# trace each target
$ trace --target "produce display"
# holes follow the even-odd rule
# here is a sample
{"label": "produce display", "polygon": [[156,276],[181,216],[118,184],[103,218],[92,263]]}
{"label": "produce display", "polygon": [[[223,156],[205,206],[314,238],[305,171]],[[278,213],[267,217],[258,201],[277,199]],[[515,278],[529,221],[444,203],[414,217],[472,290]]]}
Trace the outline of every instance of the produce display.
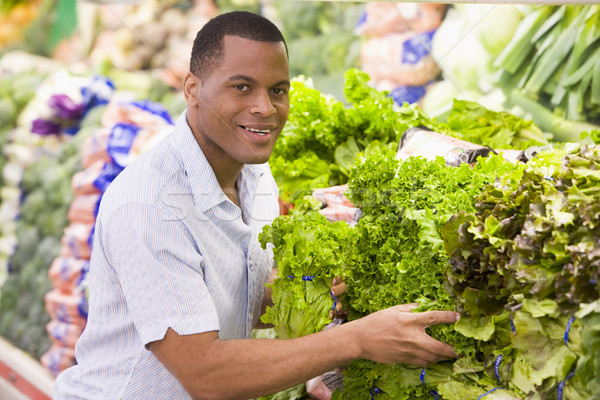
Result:
{"label": "produce display", "polygon": [[[594,234],[582,233],[582,243],[568,241],[587,224],[573,219],[582,202],[591,202],[596,191],[594,146],[579,152],[555,143],[556,150],[521,164],[493,154],[474,163],[450,167],[442,157],[432,160],[414,156],[401,162],[394,156],[399,139],[388,139],[392,145],[374,152],[356,150],[348,160],[354,163],[348,173],[348,200],[362,211],[354,229],[344,222],[329,222],[304,200],[290,216],[282,216],[262,233],[262,244],[273,243],[278,265],[283,265],[273,286],[275,303],[264,318],[285,338],[305,335],[330,323],[329,312],[335,301],[323,283],[342,273],[349,289],[340,300],[347,308],[349,320],[396,304],[418,302],[417,312],[433,309],[459,310],[464,314],[456,325],[430,327],[430,334],[453,345],[462,358],[423,369],[400,364],[386,365],[359,360],[343,368],[344,386],[332,398],[430,398],[432,393],[445,399],[475,398],[489,392],[488,398],[534,399],[556,392],[558,386],[566,399],[594,398],[581,383],[599,379],[589,367],[600,349],[580,346],[580,331],[589,334],[596,329],[577,320],[568,323],[574,312],[592,322],[600,293],[593,253]],[[550,149],[547,138],[536,125],[505,112],[493,112],[475,103],[456,100],[446,123],[439,123],[413,107],[421,125],[463,139],[499,148]],[[320,98],[310,91],[292,96],[292,108]],[[556,187],[563,179],[558,175],[561,168],[578,172],[564,188]],[[523,255],[505,256],[518,237],[523,237]],[[482,205],[486,195],[514,210],[510,216],[497,205]],[[322,137],[302,135],[306,154]],[[572,258],[566,248],[582,260],[582,272],[567,266]],[[568,374],[578,361],[584,370],[577,381]],[[536,264],[553,266],[554,275],[531,269]],[[542,244],[531,247],[534,239],[526,236],[543,231]],[[555,197],[572,185],[572,201]],[[535,218],[528,222],[517,214],[531,208]],[[480,220],[479,210],[501,214]],[[554,189],[554,193],[540,192],[539,181]],[[407,107],[389,111],[400,115],[393,120],[400,121]],[[557,297],[570,301],[562,313]],[[350,70],[346,79],[354,81],[361,74]],[[488,246],[478,251],[473,235]],[[530,173],[536,185],[521,182]],[[456,255],[462,253],[474,270]],[[566,163],[572,159],[578,167],[569,168]],[[572,234],[565,230],[565,222],[575,230]],[[304,246],[313,237],[317,246]],[[554,276],[565,267],[564,277]],[[316,325],[307,330],[308,320]],[[360,101],[346,109],[358,108]],[[539,213],[549,214],[539,221]],[[518,228],[509,225],[513,218]],[[512,240],[503,236],[510,232]],[[557,228],[551,231],[556,218]],[[329,156],[336,151],[330,147]]]}
{"label": "produce display", "polygon": [[23,109],[35,94],[35,88],[44,78],[43,74],[24,71],[0,80],[0,149],[2,149],[2,157],[0,157],[0,180],[0,218],[3,222],[0,228],[0,285],[7,278],[8,268],[8,259],[17,243],[14,234],[14,223],[10,223],[17,214],[19,195],[18,185],[20,177],[21,166],[17,163],[10,164],[9,155],[12,150],[18,151],[18,146],[9,146],[17,121],[18,116]]}
{"label": "produce display", "polygon": [[[18,122],[11,132],[10,143],[3,148],[8,160],[3,171],[4,175],[10,178],[11,186],[3,187],[4,193],[10,194],[3,203],[3,239],[7,244],[5,251],[8,258],[9,273],[0,293],[0,334],[37,358],[47,350],[49,344],[46,328],[48,317],[43,299],[52,286],[48,277],[48,271],[53,258],[59,255],[61,238],[68,223],[67,214],[72,197],[69,180],[81,167],[79,149],[86,134],[88,126],[100,117],[92,109],[98,105],[99,95],[91,89],[89,78],[72,75],[65,70],[58,70],[46,76],[32,71],[14,82],[24,84],[24,89],[30,88],[32,96],[20,114]],[[30,81],[30,85],[26,85],[26,76]]]}
{"label": "produce display", "polygon": [[[35,357],[55,375],[75,362],[74,346],[86,323],[86,280],[97,208],[105,189],[123,168],[169,133],[174,118],[186,107],[180,88],[195,33],[213,14],[234,9],[264,13],[281,27],[289,47],[292,78],[289,119],[268,162],[281,192],[282,215],[259,234],[262,247],[273,246],[279,276],[272,285],[274,303],[261,318],[275,329],[253,331],[253,337],[297,338],[401,303],[419,303],[413,311],[456,310],[462,314],[457,324],[428,327],[429,334],[454,346],[461,358],[423,368],[358,360],[329,373],[313,381],[260,399],[462,399],[567,400],[600,399],[600,265],[598,261],[600,174],[600,5],[504,5],[319,2],[239,0],[144,0],[135,4],[97,4],[67,0],[9,1],[0,5],[0,237],[0,335]],[[80,20],[72,35],[50,50],[52,21],[62,21],[61,6]],[[347,284],[347,293],[337,297],[330,290],[333,279],[340,275]],[[10,51],[22,42],[23,48],[52,58]],[[449,142],[453,151],[436,154]]]}
{"label": "produce display", "polygon": [[[444,79],[428,92],[422,102],[423,108],[434,116],[444,116],[455,97],[478,102],[487,107],[497,110],[505,109],[519,116],[531,119],[543,130],[552,134],[554,141],[578,142],[581,133],[600,128],[599,102],[600,96],[600,71],[597,60],[600,55],[599,6],[595,5],[530,6],[516,5],[454,5],[433,37],[432,54],[441,67]],[[501,25],[492,21],[503,20]]]}
{"label": "produce display", "polygon": [[67,225],[67,212],[71,198],[70,189],[70,177],[79,169],[78,144],[73,142],[64,146],[57,156],[46,155],[26,168],[21,182],[24,200],[21,206],[19,219],[16,223],[15,234],[18,244],[14,253],[10,258],[10,274],[2,286],[0,302],[0,334],[31,354],[38,359],[49,347],[49,339],[46,333],[46,323],[50,322],[44,306],[44,296],[52,287],[48,277],[49,262],[59,254],[62,231]]}

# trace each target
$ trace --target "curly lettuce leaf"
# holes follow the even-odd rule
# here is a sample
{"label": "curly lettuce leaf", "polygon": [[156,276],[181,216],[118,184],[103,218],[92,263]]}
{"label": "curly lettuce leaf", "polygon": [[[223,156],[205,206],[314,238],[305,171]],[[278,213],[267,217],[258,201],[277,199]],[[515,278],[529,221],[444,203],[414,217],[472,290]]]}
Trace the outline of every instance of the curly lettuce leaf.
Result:
{"label": "curly lettuce leaf", "polygon": [[317,332],[330,322],[329,313],[335,301],[331,295],[331,282],[337,275],[344,275],[346,269],[353,261],[352,249],[354,241],[354,230],[343,221],[329,222],[321,213],[314,212],[305,214],[295,214],[291,216],[281,216],[275,219],[271,225],[265,227],[258,238],[265,249],[268,243],[273,244],[274,258],[277,264],[278,276],[272,285],[273,306],[269,307],[261,319],[265,323],[273,324],[278,335],[283,338],[298,337]]}

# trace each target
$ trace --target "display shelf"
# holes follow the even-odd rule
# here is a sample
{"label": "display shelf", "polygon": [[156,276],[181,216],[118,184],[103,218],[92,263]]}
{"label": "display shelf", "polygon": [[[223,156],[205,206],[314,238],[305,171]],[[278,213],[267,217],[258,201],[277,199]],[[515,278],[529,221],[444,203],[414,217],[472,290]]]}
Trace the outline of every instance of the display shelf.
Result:
{"label": "display shelf", "polygon": [[21,350],[15,347],[4,339],[0,338],[0,399],[10,399],[19,400],[23,399],[36,400],[50,400],[52,396],[54,382],[54,378],[49,371],[30,356]]}

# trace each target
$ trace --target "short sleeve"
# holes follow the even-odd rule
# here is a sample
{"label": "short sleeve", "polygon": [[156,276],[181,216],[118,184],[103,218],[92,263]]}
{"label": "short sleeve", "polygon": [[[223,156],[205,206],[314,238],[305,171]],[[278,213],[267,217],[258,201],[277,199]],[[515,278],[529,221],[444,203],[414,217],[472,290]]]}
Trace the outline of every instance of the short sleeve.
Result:
{"label": "short sleeve", "polygon": [[219,330],[219,319],[214,303],[205,282],[202,267],[204,261],[186,227],[178,220],[168,218],[150,204],[128,204],[115,211],[106,222],[102,236],[107,257],[116,273],[126,301],[128,312],[144,344],[163,339],[168,327],[183,335]]}

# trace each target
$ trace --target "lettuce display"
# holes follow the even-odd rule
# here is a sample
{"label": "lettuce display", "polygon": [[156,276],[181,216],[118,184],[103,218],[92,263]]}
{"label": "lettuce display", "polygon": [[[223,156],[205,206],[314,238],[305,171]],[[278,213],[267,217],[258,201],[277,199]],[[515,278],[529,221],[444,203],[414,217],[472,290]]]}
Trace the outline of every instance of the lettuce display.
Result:
{"label": "lettuce display", "polygon": [[311,87],[310,82],[302,79],[295,79],[292,84],[289,120],[274,149],[270,162],[272,172],[279,185],[281,197],[284,201],[291,202],[316,188],[332,186],[347,183],[349,172],[356,157],[359,152],[377,151],[385,147],[396,148],[402,133],[410,127],[420,125],[435,128],[436,124],[416,106],[411,104],[394,110],[393,99],[383,92],[379,92],[369,86],[369,75],[356,69],[346,71],[344,91],[348,105]]}
{"label": "lettuce display", "polygon": [[[569,144],[561,149],[546,153],[531,162],[525,171],[509,175],[486,188],[478,199],[475,213],[459,213],[449,224],[444,238],[451,265],[447,275],[447,286],[462,313],[480,320],[481,329],[493,330],[492,321],[498,318],[510,318],[513,322],[513,334],[505,339],[503,354],[513,360],[514,365],[508,376],[508,386],[520,391],[525,399],[530,391],[549,397],[569,378],[565,399],[596,398],[600,395],[598,370],[590,367],[598,355],[596,310],[585,305],[597,302],[600,296],[598,243],[600,239],[599,208],[597,200],[599,186],[600,147]],[[585,317],[573,319],[581,309],[588,309]],[[583,334],[587,340],[578,339]]]}
{"label": "lettuce display", "polygon": [[393,100],[388,93],[379,91],[369,86],[370,78],[366,73],[356,69],[346,71],[344,91],[348,105],[311,87],[310,82],[303,79],[295,79],[292,84],[289,120],[274,149],[270,162],[271,168],[280,188],[280,196],[285,202],[293,203],[314,189],[347,183],[352,166],[359,153],[369,154],[387,149],[396,149],[403,133],[409,128],[417,126],[425,127],[447,135],[496,149],[525,149],[532,145],[545,145],[548,141],[543,132],[532,122],[519,118],[509,113],[492,111],[474,102],[455,100],[447,123],[439,122],[429,116],[415,104],[394,107]]}
{"label": "lettuce display", "polygon": [[336,301],[330,291],[332,280],[337,276],[343,274],[346,267],[352,263],[353,231],[345,222],[340,221],[333,223],[329,222],[320,213],[298,214],[291,217],[279,217],[269,226],[265,227],[259,238],[264,249],[269,243],[274,245],[274,258],[277,264],[278,276],[272,285],[273,290],[272,294],[274,305],[269,307],[261,319],[264,323],[272,323],[279,337],[284,338],[298,337],[317,332],[330,322],[329,312],[334,306]]}
{"label": "lettuce display", "polygon": [[[343,301],[351,320],[399,303],[419,302],[418,312],[434,309],[461,311],[463,317],[455,324],[430,327],[430,335],[452,344],[463,357],[423,369],[400,364],[386,365],[360,360],[344,367],[344,390],[334,393],[334,399],[372,398],[461,400],[466,398],[507,399],[585,399],[598,397],[596,367],[598,355],[598,275],[596,227],[600,208],[594,203],[600,187],[596,147],[550,146],[546,135],[532,122],[505,112],[494,112],[475,102],[456,100],[446,122],[436,122],[415,105],[389,109],[390,98],[368,86],[368,76],[354,69],[346,73],[347,106],[309,87],[303,80],[294,82],[289,125],[275,149],[271,164],[285,200],[299,199],[291,217],[280,217],[270,240],[281,265],[296,265],[298,258],[292,248],[304,253],[304,246],[291,247],[295,237],[309,237],[312,230],[321,235],[327,231],[320,216],[308,223],[313,207],[301,195],[321,186],[349,183],[348,197],[361,211],[361,218],[353,229],[343,225],[345,241],[314,246],[340,252],[344,265],[324,263],[320,274],[332,277],[342,271],[349,286]],[[393,158],[401,133],[415,125],[496,149],[536,149],[539,153],[529,164],[512,163],[497,155],[478,159],[474,165],[447,166],[444,160],[413,157],[401,162]],[[309,272],[280,272],[274,310],[283,302],[304,304],[314,286],[287,278]],[[269,314],[269,321],[286,327],[285,338],[312,332],[284,309]],[[326,281],[321,289],[321,317],[310,315],[320,329],[327,323],[330,303]],[[589,129],[590,142],[597,140],[599,130]],[[579,134],[579,127],[565,127]]]}
{"label": "lettuce display", "polygon": [[[371,155],[356,166],[349,181],[349,199],[362,209],[362,216],[355,228],[357,232],[356,261],[345,276],[348,285],[347,300],[351,319],[398,304],[419,302],[416,312],[431,310],[455,310],[457,305],[444,286],[444,275],[449,261],[443,245],[442,228],[452,215],[462,210],[474,210],[474,200],[483,188],[505,172],[521,168],[496,155],[481,159],[474,167],[464,164],[458,167],[447,166],[441,157],[432,162],[420,157],[412,157],[402,163],[394,158],[393,152]],[[444,382],[455,382],[472,387],[469,375],[454,371],[451,361],[427,368],[426,375],[421,381],[422,368],[400,364],[382,365],[362,360],[351,364],[344,369],[344,389],[335,398],[366,398],[376,390],[378,399],[431,399],[430,392]],[[458,353],[463,355],[461,368],[473,374],[482,369],[476,361],[485,357],[477,347],[475,338],[465,336],[458,326],[475,330],[477,321],[470,321],[466,318],[456,325],[441,325],[430,328],[430,335],[453,345]],[[480,394],[486,391],[488,381],[474,383]]]}

